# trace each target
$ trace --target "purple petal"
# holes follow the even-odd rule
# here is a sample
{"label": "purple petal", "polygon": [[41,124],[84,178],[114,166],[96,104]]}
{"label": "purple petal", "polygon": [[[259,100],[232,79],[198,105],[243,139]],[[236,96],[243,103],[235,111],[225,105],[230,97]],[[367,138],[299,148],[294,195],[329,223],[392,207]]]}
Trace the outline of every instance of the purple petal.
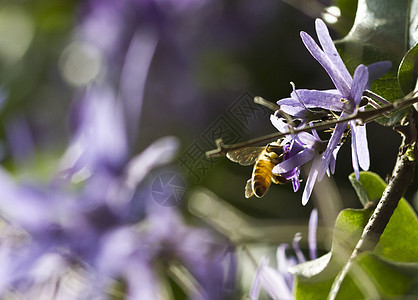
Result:
{"label": "purple petal", "polygon": [[367,68],[363,65],[359,65],[356,69],[353,78],[353,83],[351,91],[351,98],[357,107],[360,103],[362,95],[366,87],[368,80],[369,77]]}
{"label": "purple petal", "polygon": [[284,122],[282,118],[279,118],[273,115],[270,115],[270,120],[274,127],[280,132],[286,132],[288,129],[289,125],[285,122]]}
{"label": "purple petal", "polygon": [[174,156],[177,151],[179,144],[177,139],[173,137],[163,137],[156,141],[145,149],[143,152],[131,159],[128,163],[126,167],[126,185],[131,188],[135,188],[138,183],[154,168],[161,165],[166,164],[172,160]]}
{"label": "purple petal", "polygon": [[339,71],[341,75],[349,86],[351,86],[352,80],[351,76],[341,58],[337,51],[337,50],[331,38],[327,27],[324,22],[320,19],[316,19],[315,23],[317,35],[323,49],[326,55],[327,55],[334,65]]}
{"label": "purple petal", "polygon": [[[277,101],[277,104],[280,106],[284,105],[285,106],[294,106],[304,108],[302,104],[299,100],[294,98],[295,97],[292,97],[288,98],[284,98],[280,100]],[[293,93],[292,91],[291,95]]]}
{"label": "purple petal", "polygon": [[[359,164],[362,169],[366,171],[369,169],[370,165],[370,161],[368,145],[366,130],[366,125],[361,125],[363,126],[355,126],[354,129],[356,137],[356,145],[357,153],[359,161]],[[352,130],[353,132],[353,128],[352,126]]]}
{"label": "purple petal", "polygon": [[257,269],[256,273],[253,278],[248,297],[249,297],[249,300],[258,300],[261,288],[260,282],[261,280],[261,274],[262,268],[263,266],[268,264],[268,262],[267,258],[263,257],[258,268]]}
{"label": "purple petal", "polygon": [[280,273],[284,273],[287,272],[287,261],[286,250],[288,247],[288,245],[286,244],[280,244],[277,249],[276,252],[276,254],[277,268]]}
{"label": "purple petal", "polygon": [[332,175],[333,173],[334,175],[335,170],[336,160],[338,152],[340,148],[340,146],[337,146],[334,150],[332,154],[330,163],[329,168],[329,169]]}
{"label": "purple petal", "polygon": [[299,242],[302,238],[302,237],[301,233],[296,233],[293,240],[292,245],[293,248],[296,254],[298,261],[298,263],[302,263],[306,261],[306,260],[299,246]]}
{"label": "purple petal", "polygon": [[[10,152],[15,162],[20,163],[26,163],[29,159],[33,157],[35,147],[32,134],[29,125],[26,120],[22,117],[17,117],[12,120],[6,123],[5,128],[6,131],[8,144],[10,148]],[[4,153],[1,149],[0,154],[0,158],[3,158]]]}
{"label": "purple petal", "polygon": [[306,107],[311,108],[321,108],[336,111],[342,111],[344,107],[344,102],[340,101],[344,98],[338,90],[325,91],[311,90],[304,89],[300,89],[291,93],[291,97],[299,97],[301,101],[305,104]]}
{"label": "purple petal", "polygon": [[290,289],[293,287],[294,275],[289,272],[289,268],[296,265],[297,263],[296,259],[292,256],[293,257],[287,257],[286,254],[286,250],[289,246],[286,244],[282,244],[280,245],[279,245],[276,252],[277,268],[280,274],[282,274],[285,280],[287,285]]}
{"label": "purple petal", "polygon": [[[310,130],[312,131],[312,133],[316,140],[320,141],[321,140],[316,130],[314,129]],[[310,126],[313,126],[312,122],[311,124],[310,122]]]}
{"label": "purple petal", "polygon": [[157,43],[157,38],[153,32],[143,30],[135,33],[127,52],[121,75],[120,83],[121,93],[125,106],[126,123],[128,135],[131,143],[134,143],[140,118],[142,106],[144,91],[149,68]]}
{"label": "purple petal", "polygon": [[[347,125],[347,122],[343,122],[336,125],[336,126],[328,144],[327,148],[324,153],[321,166],[320,171],[318,175],[318,181],[321,181],[325,172],[329,167],[331,160],[331,155],[332,157],[334,151],[338,145]],[[343,118],[348,115],[344,112],[343,112],[339,118]]]}
{"label": "purple petal", "polygon": [[131,261],[135,251],[138,251],[137,244],[142,242],[139,238],[135,231],[128,227],[121,227],[104,235],[101,240],[101,250],[96,259],[96,266],[101,273],[114,278],[120,276],[124,273],[125,266]]}
{"label": "purple petal", "polygon": [[[351,145],[352,159],[352,163],[355,174],[357,180],[359,180],[359,165],[357,152],[357,148],[356,141],[357,141],[356,134],[355,130],[352,130],[352,141]],[[355,125],[351,127],[355,127]],[[350,122],[351,123],[354,121]]]}
{"label": "purple petal", "polygon": [[306,114],[306,108],[304,107],[300,104],[294,106],[292,105],[282,105],[280,106],[280,110],[292,116],[299,118],[304,119]]}
{"label": "purple petal", "polygon": [[300,166],[311,160],[315,155],[315,151],[311,149],[305,149],[294,156],[288,159],[277,165],[273,168],[273,173],[278,174],[280,174],[288,172],[294,169],[295,168]]}
{"label": "purple petal", "polygon": [[309,147],[313,147],[320,140],[318,135],[315,136],[310,134],[306,132],[301,132],[297,134],[297,140],[298,140],[304,145]]}
{"label": "purple petal", "polygon": [[313,187],[315,183],[316,179],[318,175],[321,170],[321,157],[319,156],[314,159],[314,160],[312,164],[308,178],[305,187],[302,197],[302,205],[306,205],[309,199],[312,192]]}
{"label": "purple petal", "polygon": [[80,124],[70,146],[61,162],[62,169],[71,169],[70,176],[86,166],[90,171],[98,168],[117,170],[124,163],[128,152],[127,142],[125,128],[125,121],[120,103],[116,101],[114,94],[110,89],[96,86],[85,93],[80,111]]}
{"label": "purple petal", "polygon": [[152,270],[152,265],[146,261],[136,260],[131,260],[129,264],[126,265],[124,273],[127,283],[128,288],[127,295],[127,299],[159,299],[163,290],[163,288],[160,283],[160,282]]}
{"label": "purple petal", "polygon": [[309,221],[309,225],[308,240],[309,248],[310,260],[316,259],[317,257],[317,248],[316,234],[318,222],[318,214],[317,209],[313,209],[310,216]]}
{"label": "purple petal", "polygon": [[292,185],[295,193],[296,192],[299,190],[300,186],[299,175],[300,177],[300,168],[297,168],[294,175],[292,181]]}
{"label": "purple petal", "polygon": [[348,97],[350,94],[350,87],[349,85],[340,74],[340,70],[336,68],[332,62],[327,55],[323,52],[312,38],[305,32],[301,32],[300,34],[303,42],[308,50],[315,59],[319,62],[329,75],[334,84],[344,97]]}
{"label": "purple petal", "polygon": [[274,269],[265,265],[261,267],[260,280],[261,284],[269,295],[274,299],[287,299],[285,300],[293,299],[292,293],[289,287],[288,287],[284,278],[281,274]]}

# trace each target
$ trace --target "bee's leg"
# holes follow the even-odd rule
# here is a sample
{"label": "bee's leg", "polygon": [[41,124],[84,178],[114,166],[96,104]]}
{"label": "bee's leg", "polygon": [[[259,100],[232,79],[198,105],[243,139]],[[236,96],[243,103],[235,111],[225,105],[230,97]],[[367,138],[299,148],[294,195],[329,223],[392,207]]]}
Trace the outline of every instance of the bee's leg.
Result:
{"label": "bee's leg", "polygon": [[272,182],[276,184],[284,184],[288,182],[290,180],[288,180],[282,176],[278,175],[272,174]]}

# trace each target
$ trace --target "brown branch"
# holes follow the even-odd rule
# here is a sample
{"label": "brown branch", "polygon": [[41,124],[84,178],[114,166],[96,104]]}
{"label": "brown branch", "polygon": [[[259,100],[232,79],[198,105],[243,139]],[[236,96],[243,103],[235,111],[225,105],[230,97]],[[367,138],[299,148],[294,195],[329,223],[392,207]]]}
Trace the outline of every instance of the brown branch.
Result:
{"label": "brown branch", "polygon": [[236,150],[247,146],[254,145],[259,143],[281,138],[287,135],[310,131],[314,129],[317,130],[329,128],[337,124],[351,121],[357,119],[362,124],[372,121],[380,117],[387,112],[392,112],[412,105],[418,102],[418,96],[411,93],[402,99],[375,109],[363,111],[357,111],[347,117],[338,119],[333,121],[320,122],[312,126],[306,126],[302,128],[293,129],[290,131],[283,133],[278,132],[274,133],[247,141],[231,145],[224,145],[222,139],[215,140],[217,148],[206,152],[206,157],[217,157],[224,156],[227,152]]}

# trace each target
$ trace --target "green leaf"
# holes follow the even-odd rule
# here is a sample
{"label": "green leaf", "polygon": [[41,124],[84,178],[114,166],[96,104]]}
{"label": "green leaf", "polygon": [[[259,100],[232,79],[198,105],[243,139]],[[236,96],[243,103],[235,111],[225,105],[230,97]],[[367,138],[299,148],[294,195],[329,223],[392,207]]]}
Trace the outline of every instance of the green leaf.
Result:
{"label": "green leaf", "polygon": [[[409,0],[359,0],[355,22],[349,34],[341,40],[342,45],[353,46],[347,48],[345,52],[349,52],[350,56],[353,57],[350,61],[357,60],[370,63],[384,59],[389,59],[395,62],[399,62],[407,50],[407,45],[405,41],[406,33],[406,22],[408,14],[409,4]],[[373,61],[364,61],[364,59],[369,60],[375,58]]]}
{"label": "green leaf", "polygon": [[406,200],[402,198],[397,207],[379,241],[374,251],[374,253],[378,254],[387,259],[402,262],[418,262],[418,218],[413,209]]}
{"label": "green leaf", "polygon": [[376,119],[377,120],[375,121],[384,126],[391,127],[392,127],[400,123],[403,118],[412,110],[410,109],[412,108],[409,107],[396,111],[392,114],[391,113],[391,117],[383,117]]}
{"label": "green leaf", "polygon": [[341,36],[346,35],[350,30],[354,22],[356,13],[357,5],[358,0],[334,0],[332,6],[337,6],[340,10],[340,15],[338,18],[337,23],[333,24],[332,25],[333,29],[337,31]]}
{"label": "green leaf", "polygon": [[[337,299],[376,299],[415,294],[417,293],[413,289],[418,278],[418,263],[401,263],[389,261],[369,252],[364,252],[357,257],[356,263],[342,282]],[[309,278],[301,276],[299,273],[296,279],[296,289],[295,293],[296,299],[326,299],[336,276],[339,271],[330,266],[319,276]]]}
{"label": "green leaf", "polygon": [[[338,299],[376,299],[392,297],[409,294],[408,292],[413,286],[415,281],[418,277],[418,263],[400,263],[389,261],[369,252],[364,252],[357,257],[356,262],[356,266],[351,269],[347,277],[343,280]],[[349,296],[355,293],[356,297]]]}
{"label": "green leaf", "polygon": [[[417,293],[414,286],[418,279],[418,218],[406,200],[401,199],[380,240],[373,253],[364,252],[357,257],[349,274],[342,283],[337,299],[367,299],[384,298]],[[372,213],[372,208],[356,210],[352,209],[343,210],[337,218],[334,230],[332,248],[328,254],[317,259],[297,266],[292,269],[295,275],[295,293],[296,299],[326,299],[329,293],[335,278],[346,263],[362,233],[363,229]],[[370,199],[380,196],[385,187],[385,182],[375,174],[368,172],[362,172],[360,179],[361,186],[365,195]]]}
{"label": "green leaf", "polygon": [[416,43],[406,54],[403,58],[400,64],[398,71],[398,78],[399,84],[404,94],[405,95],[412,91],[415,85],[417,79],[418,69],[418,64],[417,60],[418,56],[418,43]]}
{"label": "green leaf", "polygon": [[354,20],[355,18],[356,11],[357,5],[358,0],[335,0],[334,3],[337,7],[339,7],[342,16],[344,16],[349,17],[349,18]]}
{"label": "green leaf", "polygon": [[380,199],[383,192],[386,187],[386,183],[381,179],[379,175],[375,173],[362,171],[360,174],[360,178],[358,182],[354,173],[349,175],[349,180],[363,205],[365,207],[371,202]]}
{"label": "green leaf", "polygon": [[[411,236],[416,238],[418,242],[418,219],[413,209],[403,197],[398,205],[398,206],[391,218],[374,251],[375,253],[379,254],[388,259],[406,262],[411,262],[418,261],[418,245],[411,244]],[[350,181],[364,206],[368,203],[363,201],[371,201],[380,199],[387,185],[384,180],[375,173],[371,172],[360,172],[360,178],[358,182],[356,179],[354,173],[349,176]],[[407,231],[403,230],[406,225],[407,223],[408,229]],[[396,241],[394,244],[394,237],[396,237]],[[410,249],[407,251],[404,249]]]}

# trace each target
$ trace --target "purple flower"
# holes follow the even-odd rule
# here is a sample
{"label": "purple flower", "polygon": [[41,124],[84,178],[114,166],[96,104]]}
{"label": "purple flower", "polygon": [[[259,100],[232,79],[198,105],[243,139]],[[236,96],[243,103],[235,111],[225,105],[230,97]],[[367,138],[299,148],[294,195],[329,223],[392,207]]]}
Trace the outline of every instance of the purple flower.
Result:
{"label": "purple flower", "polygon": [[[344,118],[359,109],[360,102],[364,91],[370,87],[369,71],[377,75],[382,71],[388,71],[391,66],[391,62],[381,62],[373,64],[368,67],[360,64],[355,71],[352,78],[337,51],[326,26],[322,20],[316,19],[316,30],[322,49],[316,43],[306,32],[301,32],[301,37],[303,42],[308,50],[327,72],[337,89],[332,91],[309,91],[305,90],[297,91],[298,96],[306,106],[313,105],[316,107],[337,111],[342,111],[340,118]],[[355,120],[347,123],[340,123],[335,128],[326,150],[323,155],[323,159],[320,166],[316,171],[319,180],[321,180],[330,162],[333,152],[337,147],[344,132],[347,125],[350,125],[352,136],[352,157],[353,167],[357,178],[359,178],[359,166],[364,170],[368,170],[370,164],[365,125],[358,125]]]}
{"label": "purple flower", "polygon": [[[294,299],[292,292],[293,283],[294,279],[294,275],[289,272],[289,268],[306,261],[306,260],[298,244],[301,238],[300,233],[297,233],[292,243],[296,256],[286,256],[287,244],[283,244],[278,247],[276,252],[277,268],[275,269],[269,266],[268,265],[268,259],[263,257],[255,275],[253,281],[249,294],[249,300],[258,300],[260,290],[262,286],[272,299],[278,300],[283,299],[283,300]],[[318,219],[318,214],[315,208],[311,213],[309,221],[309,236],[308,240],[309,244],[310,258],[312,260],[317,258],[316,249],[316,234]]]}
{"label": "purple flower", "polygon": [[[284,161],[280,163],[273,168],[273,173],[278,174],[292,181],[295,192],[299,189],[299,181],[300,167],[304,164],[312,160],[313,160],[312,166],[310,171],[302,198],[302,204],[306,205],[311,194],[316,178],[315,173],[317,166],[321,164],[322,156],[323,153],[326,148],[326,143],[320,139],[316,131],[312,129],[312,134],[305,132],[286,136],[282,142],[285,153],[284,157]],[[289,132],[289,125],[281,118],[272,115],[270,119],[273,125],[281,132]],[[335,159],[338,148],[337,148],[332,157],[330,166],[332,171],[335,165]]]}
{"label": "purple flower", "polygon": [[[22,239],[3,242],[0,251],[0,265],[5,266],[0,273],[0,295],[5,296],[10,289],[16,289],[27,298],[35,299],[45,297],[34,296],[40,285],[62,286],[66,273],[82,269],[84,281],[68,299],[79,299],[80,295],[88,299],[102,299],[119,279],[125,280],[127,297],[131,299],[159,299],[167,289],[164,282],[159,280],[167,266],[173,266],[189,276],[178,276],[190,290],[184,291],[193,299],[221,299],[228,291],[234,279],[236,266],[233,250],[228,241],[207,231],[184,224],[180,216],[175,210],[164,207],[155,207],[146,178],[152,170],[171,161],[178,147],[177,139],[171,137],[161,138],[135,157],[131,153],[141,106],[143,91],[155,43],[141,34],[133,36],[121,73],[112,73],[120,79],[119,90],[109,78],[100,83],[93,83],[74,104],[72,117],[74,134],[58,168],[58,172],[48,184],[24,184],[16,182],[5,170],[0,169],[0,187],[2,194],[0,201],[0,211],[13,230],[20,229],[27,233]],[[51,271],[40,281],[39,270]],[[133,64],[139,56],[142,63]],[[48,264],[49,257],[58,258]],[[56,294],[62,293],[61,288]]]}
{"label": "purple flower", "polygon": [[[301,89],[294,89],[290,97],[277,101],[283,111],[302,120],[301,126],[310,121],[310,116],[315,113],[312,109],[322,109],[341,113],[339,118],[347,117],[356,111],[365,109],[360,104],[363,93],[370,85],[372,80],[376,79],[390,69],[391,63],[387,61],[375,63],[366,67],[360,64],[355,71],[352,78],[337,51],[326,26],[322,20],[316,19],[316,30],[322,50],[309,34],[301,32],[302,40],[308,50],[327,72],[334,84],[336,89],[322,91]],[[318,156],[314,159],[303,196],[303,203],[308,202],[315,180],[321,180],[326,172],[334,173],[335,167],[335,159],[339,149],[341,139],[348,125],[350,126],[352,138],[352,163],[357,179],[359,175],[359,169],[368,170],[370,162],[365,125],[359,125],[356,120],[348,122],[343,122],[336,125],[325,151],[317,151]],[[276,171],[283,172],[296,167],[295,158],[292,163],[282,162],[281,167],[277,167]],[[313,159],[314,151],[305,150],[303,158],[301,164]]]}

